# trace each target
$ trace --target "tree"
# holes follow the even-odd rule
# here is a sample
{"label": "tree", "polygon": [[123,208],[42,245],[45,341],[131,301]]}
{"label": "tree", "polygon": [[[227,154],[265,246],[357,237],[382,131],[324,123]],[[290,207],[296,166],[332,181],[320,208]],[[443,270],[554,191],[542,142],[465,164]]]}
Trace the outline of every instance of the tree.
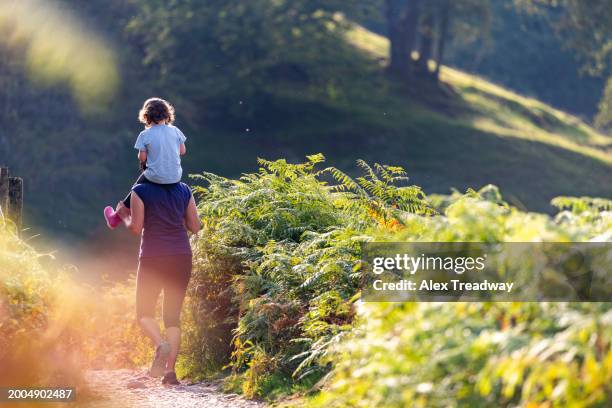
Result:
{"label": "tree", "polygon": [[449,23],[449,7],[442,9],[439,15],[439,33],[437,37],[437,43],[436,47],[437,51],[437,60],[436,67],[434,73],[436,79],[439,80],[440,68],[443,63],[444,52],[447,40],[448,35]]}
{"label": "tree", "polygon": [[612,129],[612,23],[612,0],[592,0],[588,2],[577,0],[565,0],[562,4],[565,10],[563,16],[557,24],[560,34],[567,38],[567,46],[575,50],[577,54],[584,61],[584,69],[589,75],[608,77],[607,83],[599,105],[599,111],[595,118],[595,124],[602,129]]}
{"label": "tree", "polygon": [[353,1],[298,0],[286,1],[260,0],[212,0],[208,1],[188,0],[168,5],[166,1],[156,0],[145,1],[132,0],[137,10],[127,27],[133,41],[144,44],[143,61],[154,77],[166,88],[193,92],[195,87],[210,120],[230,115],[255,117],[257,108],[270,104],[255,103],[239,105],[237,101],[246,101],[256,98],[260,101],[269,101],[273,90],[285,82],[316,86],[320,81],[332,79],[338,73],[329,69],[338,58],[338,44],[342,43],[342,32],[347,23],[337,17],[337,12],[350,8]]}
{"label": "tree", "polygon": [[583,61],[583,72],[593,76],[608,77],[607,85],[599,105],[599,112],[595,119],[596,124],[603,128],[610,127],[612,123],[612,78],[611,74],[612,60],[612,12],[612,0],[592,0],[588,1],[576,0],[514,0],[517,6],[533,13],[544,13],[554,9],[560,16],[550,20],[550,25],[564,42],[566,47],[575,51],[576,57]]}
{"label": "tree", "polygon": [[406,1],[398,0],[386,0],[386,19],[390,44],[390,60],[388,68],[389,73],[408,81],[411,75],[412,63],[411,54],[413,50],[417,36],[418,24],[421,2],[420,0],[410,0]]}
{"label": "tree", "polygon": [[432,74],[429,69],[429,60],[431,59],[433,51],[435,33],[434,32],[434,17],[438,14],[430,11],[425,14],[422,19],[419,32],[420,36],[419,57],[417,61],[417,73],[419,76],[428,78],[432,76]]}
{"label": "tree", "polygon": [[[484,35],[489,31],[491,16],[489,0],[430,0],[426,2],[419,0],[386,0],[386,18],[390,48],[390,61],[388,69],[389,73],[401,79],[406,83],[410,83],[416,80],[429,79],[438,80],[445,49],[450,37],[457,38],[471,38],[478,35]],[[433,59],[436,63],[436,67],[432,72],[429,67],[429,62]]]}

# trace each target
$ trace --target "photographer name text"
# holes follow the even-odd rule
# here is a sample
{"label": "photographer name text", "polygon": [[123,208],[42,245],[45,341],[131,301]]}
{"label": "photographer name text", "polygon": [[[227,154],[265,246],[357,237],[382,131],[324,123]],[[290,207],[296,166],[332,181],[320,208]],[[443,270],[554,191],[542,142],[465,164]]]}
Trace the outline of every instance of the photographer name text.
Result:
{"label": "photographer name text", "polygon": [[464,282],[457,280],[451,280],[447,282],[438,282],[431,280],[423,280],[419,281],[407,280],[402,280],[395,282],[385,282],[381,280],[375,280],[372,284],[373,289],[377,291],[455,291],[459,292],[472,291],[497,291],[510,293],[514,285],[514,282],[490,282],[486,280],[479,282]]}

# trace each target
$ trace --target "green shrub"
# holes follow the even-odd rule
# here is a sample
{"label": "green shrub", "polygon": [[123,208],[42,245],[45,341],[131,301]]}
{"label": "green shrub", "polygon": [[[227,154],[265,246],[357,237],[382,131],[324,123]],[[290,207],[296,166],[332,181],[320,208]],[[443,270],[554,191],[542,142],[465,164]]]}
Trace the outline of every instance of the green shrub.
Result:
{"label": "green shrub", "polygon": [[[200,360],[189,368],[192,375],[208,374],[225,366],[232,369],[230,387],[249,396],[277,396],[279,388],[289,391],[317,383],[327,387],[312,404],[345,406],[421,406],[494,405],[547,401],[568,405],[583,397],[595,404],[608,398],[605,383],[587,386],[583,373],[587,368],[606,375],[609,344],[609,305],[525,304],[383,304],[363,305],[358,302],[361,275],[360,244],[367,241],[573,242],[605,239],[612,230],[612,216],[607,199],[559,198],[553,203],[563,209],[557,216],[523,212],[506,204],[496,186],[428,198],[418,187],[406,185],[407,177],[401,168],[357,162],[364,175],[353,179],[334,167],[316,171],[324,156],[312,155],[304,164],[260,160],[260,171],[245,175],[237,181],[206,173],[197,177],[207,185],[196,189],[205,230],[194,239],[195,265],[190,295],[186,354]],[[568,389],[556,388],[559,380],[545,370],[553,370],[554,363],[530,359],[539,340],[555,342],[578,333],[574,321],[585,325],[589,340],[581,343],[581,352],[566,352],[563,358],[572,360],[566,375]],[[539,371],[521,370],[520,381],[513,378],[512,359],[522,352],[530,365],[534,360]],[[572,341],[565,343],[566,351],[579,344]],[[538,376],[545,372],[548,382]]]}
{"label": "green shrub", "polygon": [[612,396],[610,385],[612,378],[612,312],[609,304],[515,303],[458,303],[454,304],[432,303],[376,304],[361,304],[357,328],[328,357],[336,367],[324,392],[309,402],[309,406],[324,407],[436,407],[543,406],[607,406]]}
{"label": "green shrub", "polygon": [[[612,397],[612,308],[610,303],[560,303],[364,303],[360,305],[355,329],[336,347],[329,351],[325,360],[334,364],[334,369],[322,393],[308,402],[309,406],[341,407],[350,406],[358,407],[551,406],[608,406]],[[563,211],[553,218],[545,215],[521,212],[500,201],[499,191],[492,187],[487,187],[479,192],[471,191],[464,195],[457,193],[447,197],[435,197],[432,201],[443,212],[443,216],[426,218],[406,215],[402,230],[380,230],[373,234],[377,241],[396,241],[571,242],[608,240],[612,231],[612,219],[608,200],[564,197],[554,200],[554,204],[574,211]]]}
{"label": "green shrub", "polygon": [[[397,222],[398,215],[407,211],[425,214],[434,212],[417,186],[397,186],[406,179],[400,168],[376,165],[372,168],[362,161],[364,176],[354,180],[333,167],[318,171],[314,167],[325,159],[321,154],[310,156],[303,164],[289,164],[283,160],[273,161],[260,160],[261,167],[258,173],[245,175],[239,180],[231,180],[207,173],[197,177],[208,186],[195,189],[200,199],[199,209],[205,227],[200,238],[194,241],[195,265],[190,292],[189,321],[195,325],[188,330],[186,354],[200,361],[199,367],[193,367],[192,375],[205,374],[228,363],[236,374],[244,372],[244,390],[249,395],[261,395],[260,376],[279,375],[297,380],[312,381],[308,376],[322,376],[329,368],[316,364],[335,337],[350,327],[353,314],[352,305],[359,286],[359,254],[360,234],[372,225]],[[339,184],[332,186],[321,180],[325,177],[335,179]]]}

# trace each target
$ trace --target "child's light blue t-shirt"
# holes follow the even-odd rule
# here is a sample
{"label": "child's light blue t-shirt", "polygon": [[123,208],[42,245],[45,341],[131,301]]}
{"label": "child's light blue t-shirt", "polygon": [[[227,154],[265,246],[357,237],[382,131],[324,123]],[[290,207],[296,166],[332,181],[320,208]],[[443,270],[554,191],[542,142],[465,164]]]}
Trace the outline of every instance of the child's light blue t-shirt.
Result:
{"label": "child's light blue t-shirt", "polygon": [[140,151],[146,151],[147,155],[146,169],[144,174],[147,179],[155,183],[162,184],[170,184],[180,182],[182,175],[182,170],[180,156],[180,145],[185,142],[186,138],[182,132],[176,127],[171,125],[159,124],[146,129],[139,134],[134,147]]}

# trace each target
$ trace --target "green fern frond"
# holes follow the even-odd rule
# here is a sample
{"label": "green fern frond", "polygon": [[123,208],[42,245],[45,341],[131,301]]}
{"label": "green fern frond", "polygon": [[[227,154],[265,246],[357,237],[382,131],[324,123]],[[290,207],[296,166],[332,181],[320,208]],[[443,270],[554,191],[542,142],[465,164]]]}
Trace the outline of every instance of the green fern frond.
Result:
{"label": "green fern frond", "polygon": [[305,156],[310,163],[315,164],[321,163],[326,161],[326,160],[325,156],[321,153],[317,153],[317,154]]}
{"label": "green fern frond", "polygon": [[367,164],[364,160],[360,159],[359,158],[356,162],[358,167],[359,167],[366,172],[367,176],[368,176],[374,181],[379,181],[379,179],[375,172],[371,167],[371,166]]}

